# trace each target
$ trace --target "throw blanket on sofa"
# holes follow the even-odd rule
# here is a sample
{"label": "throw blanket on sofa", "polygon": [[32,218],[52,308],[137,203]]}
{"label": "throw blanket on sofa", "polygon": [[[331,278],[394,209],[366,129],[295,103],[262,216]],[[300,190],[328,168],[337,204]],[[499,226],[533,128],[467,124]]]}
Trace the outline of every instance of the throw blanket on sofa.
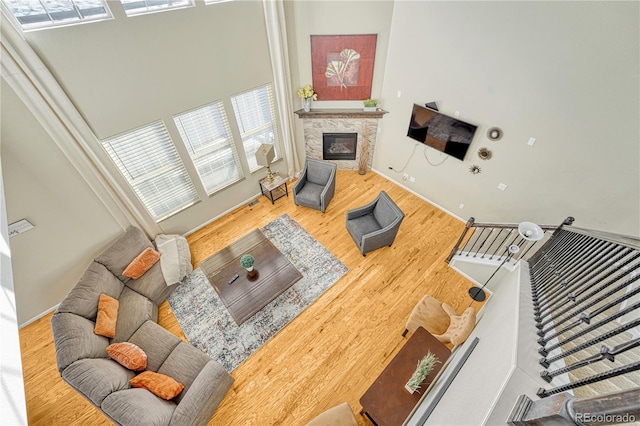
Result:
{"label": "throw blanket on sofa", "polygon": [[161,254],[160,259],[160,263],[162,274],[168,287],[179,282],[186,276],[192,272],[192,268],[190,256],[190,252],[186,238],[179,235],[170,235],[160,234],[156,236],[154,241],[158,251]]}

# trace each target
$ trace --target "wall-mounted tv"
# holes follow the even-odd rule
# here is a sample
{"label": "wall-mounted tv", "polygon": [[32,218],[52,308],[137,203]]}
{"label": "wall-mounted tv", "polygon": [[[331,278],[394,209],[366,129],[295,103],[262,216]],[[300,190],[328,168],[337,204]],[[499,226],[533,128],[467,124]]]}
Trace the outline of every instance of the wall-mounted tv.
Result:
{"label": "wall-mounted tv", "polygon": [[426,107],[414,103],[407,135],[413,139],[424,144],[454,157],[462,161],[473,139],[477,126],[462,121]]}

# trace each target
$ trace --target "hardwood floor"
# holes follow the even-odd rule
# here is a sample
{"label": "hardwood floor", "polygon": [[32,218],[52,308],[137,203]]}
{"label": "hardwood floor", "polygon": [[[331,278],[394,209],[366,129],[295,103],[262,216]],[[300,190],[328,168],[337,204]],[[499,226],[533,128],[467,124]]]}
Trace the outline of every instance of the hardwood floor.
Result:
{"label": "hardwood floor", "polygon": [[[408,316],[415,303],[426,293],[450,304],[460,313],[470,304],[467,289],[472,284],[447,266],[445,259],[465,225],[372,171],[362,176],[353,171],[338,171],[336,194],[325,213],[294,205],[292,196],[280,199],[273,205],[263,196],[254,207],[244,206],[188,236],[194,266],[248,232],[287,213],[347,266],[349,271],[286,327],[231,373],[235,380],[232,388],[210,421],[209,425],[303,425],[320,412],[346,400],[355,413],[360,412],[359,398],[406,341],[401,335]],[[57,371],[50,322],[50,314],[20,330],[29,425],[93,425],[110,424],[103,415],[62,381]],[[362,256],[347,232],[344,224],[346,210],[365,204],[374,198],[380,190],[385,190],[406,214],[394,244]],[[186,340],[168,305],[165,301],[159,308],[159,324]],[[356,414],[359,425],[370,424],[365,418]]]}

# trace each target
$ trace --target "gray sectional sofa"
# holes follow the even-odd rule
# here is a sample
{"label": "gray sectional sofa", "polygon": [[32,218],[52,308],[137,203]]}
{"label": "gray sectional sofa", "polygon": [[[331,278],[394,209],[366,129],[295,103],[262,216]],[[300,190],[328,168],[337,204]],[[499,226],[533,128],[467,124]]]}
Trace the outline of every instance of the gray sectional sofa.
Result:
{"label": "gray sectional sofa", "polygon": [[[132,227],[92,262],[77,284],[58,307],[51,320],[58,368],[63,379],[115,423],[121,425],[195,425],[206,424],[232,385],[233,380],[220,364],[198,349],[186,343],[157,324],[158,306],[179,284],[166,286],[159,261],[136,281],[121,275],[132,260],[146,248],[154,246],[141,230]],[[184,390],[172,400],[163,400],[144,388],[132,388],[128,381],[137,374],[109,358],[105,348],[112,343],[126,341],[139,346],[147,355],[147,370],[167,375],[184,385]],[[115,338],[111,339],[94,333],[98,302],[101,292],[119,300]]]}

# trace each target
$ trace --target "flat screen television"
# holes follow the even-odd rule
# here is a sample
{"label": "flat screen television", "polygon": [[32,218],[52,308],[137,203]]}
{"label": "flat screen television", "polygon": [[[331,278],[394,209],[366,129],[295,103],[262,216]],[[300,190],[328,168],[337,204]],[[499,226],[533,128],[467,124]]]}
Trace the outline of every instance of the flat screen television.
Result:
{"label": "flat screen television", "polygon": [[473,125],[443,114],[434,110],[414,103],[407,136],[415,140],[458,159],[463,160],[476,132],[477,126]]}

